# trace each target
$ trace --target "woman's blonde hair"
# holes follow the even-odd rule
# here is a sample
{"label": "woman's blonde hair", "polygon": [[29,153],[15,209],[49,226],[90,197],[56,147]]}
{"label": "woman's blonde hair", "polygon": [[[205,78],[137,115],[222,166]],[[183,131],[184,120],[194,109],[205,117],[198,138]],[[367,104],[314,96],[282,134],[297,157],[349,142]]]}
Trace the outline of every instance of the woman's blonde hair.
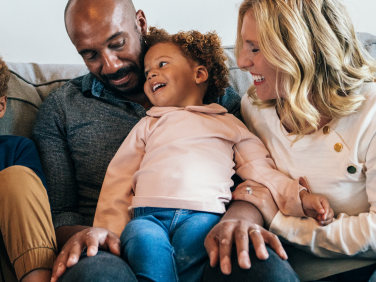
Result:
{"label": "woman's blonde hair", "polygon": [[240,6],[235,50],[235,54],[238,59],[242,45],[241,31],[245,14],[250,10],[253,14],[258,28],[258,39],[260,50],[268,62],[277,69],[277,85],[276,89],[278,97],[283,93],[283,98],[264,101],[258,100],[254,85],[248,90],[248,94],[259,108],[276,107],[281,118],[281,125],[285,122],[291,126],[290,135],[297,135],[294,142],[300,139],[306,134],[317,130],[321,118],[333,118],[346,116],[355,112],[361,106],[365,99],[363,95],[353,91],[365,82],[375,81],[376,63],[357,40],[353,26],[344,6],[339,0],[245,0]]}

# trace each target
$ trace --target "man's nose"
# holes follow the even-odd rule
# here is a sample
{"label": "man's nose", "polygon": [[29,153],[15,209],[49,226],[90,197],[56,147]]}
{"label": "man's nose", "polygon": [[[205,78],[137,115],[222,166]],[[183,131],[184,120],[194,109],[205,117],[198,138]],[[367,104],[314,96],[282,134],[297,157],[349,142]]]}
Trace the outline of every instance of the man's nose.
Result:
{"label": "man's nose", "polygon": [[109,54],[105,53],[102,57],[103,63],[102,70],[102,74],[107,75],[116,73],[122,66],[122,61],[114,54]]}

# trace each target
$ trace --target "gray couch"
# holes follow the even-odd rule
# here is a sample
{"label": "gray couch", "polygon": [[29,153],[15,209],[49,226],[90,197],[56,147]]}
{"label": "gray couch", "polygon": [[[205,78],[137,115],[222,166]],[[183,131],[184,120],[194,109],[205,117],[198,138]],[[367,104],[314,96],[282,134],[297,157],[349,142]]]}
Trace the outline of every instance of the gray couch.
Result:
{"label": "gray couch", "polygon": [[[11,75],[8,92],[8,102],[7,111],[3,119],[0,119],[0,135],[14,135],[30,137],[33,125],[40,106],[48,95],[50,93],[61,86],[69,80],[75,77],[86,74],[88,71],[85,65],[42,65],[31,63],[8,63]],[[238,69],[235,60],[232,47],[225,47],[225,51],[228,58],[227,63],[230,70],[230,83],[240,95],[243,95],[251,84],[253,83],[251,75]],[[9,266],[9,261],[6,256],[4,246],[0,242],[0,263],[3,270],[0,274],[0,282],[4,281],[16,281],[12,272],[5,266]],[[376,36],[365,33],[359,33],[358,36],[367,51],[376,59]],[[299,269],[298,274],[303,280],[314,280],[315,269]],[[300,256],[290,257],[291,263],[298,265]]]}

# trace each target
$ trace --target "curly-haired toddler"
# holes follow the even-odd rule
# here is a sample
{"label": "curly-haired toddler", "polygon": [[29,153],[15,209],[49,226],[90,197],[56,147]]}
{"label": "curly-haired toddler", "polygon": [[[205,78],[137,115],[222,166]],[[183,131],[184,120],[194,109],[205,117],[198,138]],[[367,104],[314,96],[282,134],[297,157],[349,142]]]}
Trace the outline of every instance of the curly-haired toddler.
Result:
{"label": "curly-haired toddler", "polygon": [[[294,181],[277,170],[262,142],[246,128],[244,124],[219,105],[211,102],[223,94],[228,83],[228,71],[220,41],[215,33],[202,34],[196,31],[182,32],[171,36],[163,30],[152,28],[145,39],[149,49],[144,59],[146,80],[144,91],[154,106],[147,112],[147,116],[140,121],[129,134],[109,165],[102,188],[95,216],[94,226],[103,227],[115,232],[121,239],[121,253],[132,269],[139,281],[200,281],[208,257],[204,245],[205,237],[212,227],[217,224],[226,210],[225,206],[231,199],[232,175],[236,172],[243,180],[250,179],[269,188],[280,207],[288,213],[300,216],[305,216],[299,196],[300,187],[298,181]],[[128,213],[133,208],[134,216],[133,220]],[[288,198],[283,194],[288,192]]]}

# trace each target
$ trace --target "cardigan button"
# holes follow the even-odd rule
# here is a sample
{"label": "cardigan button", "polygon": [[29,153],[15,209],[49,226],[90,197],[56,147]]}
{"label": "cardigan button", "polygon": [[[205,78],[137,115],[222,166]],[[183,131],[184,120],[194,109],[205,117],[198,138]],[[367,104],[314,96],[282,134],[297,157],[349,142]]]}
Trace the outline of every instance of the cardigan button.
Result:
{"label": "cardigan button", "polygon": [[347,171],[351,174],[355,174],[357,171],[356,167],[351,165],[352,166],[348,166],[347,169]]}
{"label": "cardigan button", "polygon": [[323,132],[326,136],[327,135],[330,133],[330,127],[328,126],[324,126],[323,128]]}
{"label": "cardigan button", "polygon": [[343,148],[343,145],[340,143],[336,143],[334,146],[335,151],[337,152],[341,152]]}

